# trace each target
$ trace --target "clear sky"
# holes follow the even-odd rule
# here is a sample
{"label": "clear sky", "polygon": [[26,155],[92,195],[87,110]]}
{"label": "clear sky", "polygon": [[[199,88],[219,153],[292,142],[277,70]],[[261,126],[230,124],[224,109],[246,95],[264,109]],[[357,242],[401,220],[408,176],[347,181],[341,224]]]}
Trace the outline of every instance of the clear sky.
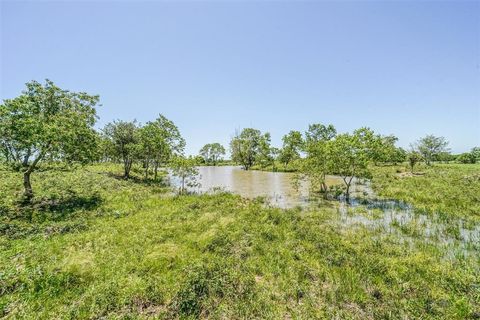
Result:
{"label": "clear sky", "polygon": [[155,119],[160,112],[176,123],[187,141],[187,153],[195,155],[204,143],[219,142],[226,145],[237,128],[252,127],[271,132],[274,145],[280,145],[282,135],[293,129],[304,131],[310,123],[332,123],[341,131],[350,131],[364,125],[384,134],[394,134],[400,138],[399,144],[404,147],[428,133],[445,136],[454,152],[463,152],[480,143],[480,2],[378,2],[259,2],[249,1],[221,2],[114,2],[110,1],[58,2],[23,2],[1,1],[1,98],[11,98],[19,95],[26,81],[50,79],[63,88],[100,95],[102,106],[98,108],[98,128],[115,119],[146,121]]}

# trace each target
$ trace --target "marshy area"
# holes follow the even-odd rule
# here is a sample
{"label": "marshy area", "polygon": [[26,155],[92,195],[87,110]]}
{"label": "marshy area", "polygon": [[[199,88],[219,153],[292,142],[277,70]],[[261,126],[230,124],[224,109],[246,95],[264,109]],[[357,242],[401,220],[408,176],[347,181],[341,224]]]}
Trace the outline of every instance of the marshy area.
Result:
{"label": "marshy area", "polygon": [[311,199],[308,205],[295,203],[286,207],[283,194],[283,178],[259,171],[242,172],[251,176],[240,179],[255,179],[257,186],[264,180],[263,191],[269,183],[274,198],[250,189],[251,197],[245,194],[242,182],[225,179],[225,173],[236,169],[227,167],[220,170],[223,181],[230,181],[229,187],[217,188],[213,171],[220,167],[208,167],[210,185],[203,171],[203,193],[173,195],[165,172],[160,173],[163,182],[142,180],[142,169],[134,166],[130,179],[121,179],[122,167],[114,164],[97,164],[70,169],[57,168],[38,172],[32,179],[37,191],[34,203],[26,207],[17,202],[23,188],[17,173],[2,169],[0,185],[0,311],[3,318],[106,318],[110,319],[175,318],[347,318],[362,319],[375,318],[474,319],[480,317],[480,264],[478,198],[480,183],[478,179],[479,165],[436,165],[423,171],[423,175],[404,177],[399,166],[373,168],[373,180],[356,183],[351,201]]}

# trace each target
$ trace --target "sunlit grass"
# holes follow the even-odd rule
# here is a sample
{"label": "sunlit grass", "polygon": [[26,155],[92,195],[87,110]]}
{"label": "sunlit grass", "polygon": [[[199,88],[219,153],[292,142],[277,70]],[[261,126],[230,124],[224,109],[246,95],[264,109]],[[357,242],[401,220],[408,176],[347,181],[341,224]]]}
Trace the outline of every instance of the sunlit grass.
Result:
{"label": "sunlit grass", "polygon": [[[422,225],[417,222],[397,226],[406,229],[398,234],[385,232],[383,228],[370,228],[360,225],[348,227],[338,222],[339,214],[334,206],[322,206],[313,210],[266,208],[261,201],[249,201],[230,194],[170,196],[165,188],[155,183],[118,179],[115,175],[121,168],[109,165],[100,165],[68,171],[41,172],[33,180],[38,196],[45,203],[27,211],[15,205],[15,194],[10,190],[22,191],[18,175],[3,171],[0,185],[2,213],[0,243],[0,316],[15,318],[169,318],[273,319],[352,318],[356,319],[383,318],[463,319],[477,316],[480,311],[480,274],[478,255],[448,254],[441,243],[426,242],[420,234]],[[57,207],[51,205],[52,194],[57,201]],[[363,216],[371,216],[366,210],[359,210]],[[375,210],[373,218],[380,214]]]}
{"label": "sunlit grass", "polygon": [[376,193],[383,197],[402,200],[415,206],[418,210],[422,210],[428,212],[435,212],[444,215],[447,220],[451,216],[477,220],[476,221],[480,220],[480,164],[436,164],[432,167],[422,166],[416,169],[417,175],[401,174],[407,170],[403,166],[385,167],[373,167],[373,173],[372,185]]}

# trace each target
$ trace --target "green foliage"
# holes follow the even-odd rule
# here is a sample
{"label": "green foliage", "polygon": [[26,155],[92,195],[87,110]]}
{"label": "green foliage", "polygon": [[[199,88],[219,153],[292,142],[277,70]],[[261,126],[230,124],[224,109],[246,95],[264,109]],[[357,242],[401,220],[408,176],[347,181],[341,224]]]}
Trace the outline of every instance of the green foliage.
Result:
{"label": "green foliage", "polygon": [[266,155],[270,154],[270,137],[269,133],[263,134],[259,130],[251,128],[244,128],[241,133],[235,135],[230,142],[230,148],[233,161],[242,165],[245,170],[250,169],[257,161],[267,159]]}
{"label": "green foliage", "polygon": [[96,120],[96,112],[95,107],[99,100],[99,96],[92,96],[82,92],[76,93],[61,89],[48,79],[43,85],[35,81],[27,83],[26,88],[18,98],[4,100],[0,108],[0,150],[6,163],[24,173],[24,193],[29,199],[34,195],[30,181],[30,174],[37,169],[38,165],[47,160],[66,163],[79,162],[84,163],[96,158],[96,151],[97,135],[93,128]]}
{"label": "green foliage", "polygon": [[282,148],[279,153],[278,158],[280,162],[284,164],[285,168],[287,167],[289,163],[300,158],[300,152],[303,147],[303,141],[302,134],[298,131],[291,131],[282,138],[283,144]]}
{"label": "green foliage", "polygon": [[477,162],[477,158],[474,153],[470,152],[461,154],[457,157],[457,161],[461,163],[468,164],[473,164]]}
{"label": "green foliage", "polygon": [[334,126],[330,124],[330,125],[326,126],[322,124],[311,124],[305,134],[306,147],[307,146],[312,143],[314,143],[320,141],[327,141],[333,139],[337,134],[337,132]]}
{"label": "green foliage", "polygon": [[330,143],[336,136],[337,132],[333,125],[326,126],[321,124],[314,124],[309,126],[308,130],[305,134],[305,142],[303,146],[307,156],[301,161],[299,161],[299,165],[300,179],[308,178],[312,191],[320,191],[326,198],[328,189],[325,179],[327,174],[331,172],[329,152],[328,153]]}
{"label": "green foliage", "polygon": [[144,126],[137,125],[136,121],[130,122],[126,122],[120,120],[107,124],[103,130],[104,136],[105,151],[109,154],[109,158],[114,160],[119,159],[123,162],[124,168],[124,178],[128,178],[132,167],[135,161],[141,161],[145,172],[145,178],[148,179],[149,169],[152,165],[154,169],[154,178],[156,181],[159,167],[167,165],[171,157],[182,154],[185,146],[185,141],[174,123],[162,115],[161,115],[154,121],[149,122]]}
{"label": "green foliage", "polygon": [[480,147],[474,147],[473,149],[472,147],[471,154],[473,154],[475,157],[477,162],[480,162]]}
{"label": "green foliage", "polygon": [[172,157],[183,154],[185,142],[178,129],[174,123],[162,115],[160,115],[154,122],[149,122],[139,130],[140,136],[140,157],[143,162],[146,180],[148,179],[149,167],[153,164],[154,172],[154,179],[157,180],[158,168],[161,166],[166,166]]}
{"label": "green foliage", "polygon": [[200,155],[204,160],[205,163],[210,164],[216,165],[221,158],[225,155],[226,152],[224,147],[219,143],[210,143],[212,144],[207,144],[202,147],[200,151]]}
{"label": "green foliage", "polygon": [[[300,162],[299,167],[300,179],[308,178],[312,189],[319,190],[326,198],[329,191],[325,179],[327,174],[340,175],[345,185],[345,195],[348,201],[350,188],[354,177],[370,177],[369,163],[378,159],[379,155],[383,149],[380,148],[382,139],[371,130],[367,128],[362,128],[357,130],[352,134],[341,134],[337,135],[335,128],[331,125],[326,126],[321,124],[309,125],[309,129],[306,133],[305,146],[306,157]],[[332,191],[337,194],[337,189]]]}
{"label": "green foliage", "polygon": [[183,194],[187,192],[187,188],[194,188],[199,186],[198,177],[199,173],[196,167],[197,164],[195,158],[191,157],[175,156],[170,163],[170,168],[172,171],[172,175],[178,178],[180,181],[179,193]]}
{"label": "green foliage", "polygon": [[409,153],[408,151],[406,158],[409,164],[411,172],[412,173],[414,172],[414,168],[416,164],[422,160],[422,155],[416,151],[412,150]]}
{"label": "green foliage", "polygon": [[104,135],[108,145],[107,150],[111,151],[111,157],[115,159],[119,159],[123,162],[124,170],[124,178],[128,178],[134,161],[138,157],[139,151],[139,143],[140,139],[139,132],[139,128],[136,122],[137,121],[129,122],[118,120],[106,125],[103,130]]}
{"label": "green foliage", "polygon": [[327,165],[332,173],[339,175],[343,179],[346,189],[345,194],[348,201],[349,196],[349,190],[352,182],[355,177],[370,177],[369,164],[371,160],[372,154],[369,144],[369,140],[365,138],[362,131],[355,131],[354,134],[343,134],[337,135],[335,139],[330,142],[327,147],[328,158]]}
{"label": "green foliage", "polygon": [[421,154],[427,165],[431,165],[431,162],[435,160],[440,154],[448,151],[448,141],[443,137],[437,137],[433,135],[427,135],[416,142],[415,146],[415,150]]}

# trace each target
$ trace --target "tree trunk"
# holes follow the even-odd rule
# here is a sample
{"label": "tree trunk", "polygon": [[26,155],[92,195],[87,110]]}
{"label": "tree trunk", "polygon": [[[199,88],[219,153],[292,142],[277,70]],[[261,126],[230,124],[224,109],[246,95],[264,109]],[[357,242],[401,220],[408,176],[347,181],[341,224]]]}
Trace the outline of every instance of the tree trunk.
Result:
{"label": "tree trunk", "polygon": [[157,179],[158,165],[159,167],[158,162],[155,162],[154,169],[154,180],[156,181]]}
{"label": "tree trunk", "polygon": [[24,186],[24,195],[28,200],[32,198],[33,196],[33,191],[30,180],[31,171],[29,170],[28,170],[24,172],[23,182]]}
{"label": "tree trunk", "polygon": [[148,158],[145,162],[145,179],[148,180],[148,175],[149,165],[149,161]]}
{"label": "tree trunk", "polygon": [[[349,180],[348,179],[348,177],[343,178],[344,182],[346,186],[345,197],[346,202],[349,203],[350,197],[350,189],[351,183],[353,179],[353,175]],[[347,183],[347,179],[348,181]]]}
{"label": "tree trunk", "polygon": [[345,193],[346,202],[349,203],[350,197],[349,191],[350,187],[350,184],[347,184],[346,189],[346,195]]}
{"label": "tree trunk", "polygon": [[130,160],[125,160],[124,167],[124,178],[127,179],[129,178],[130,168],[131,170],[132,161]]}
{"label": "tree trunk", "polygon": [[325,182],[325,180],[323,180],[323,182],[321,184],[321,191],[323,194],[323,198],[326,199],[328,198],[328,187]]}

